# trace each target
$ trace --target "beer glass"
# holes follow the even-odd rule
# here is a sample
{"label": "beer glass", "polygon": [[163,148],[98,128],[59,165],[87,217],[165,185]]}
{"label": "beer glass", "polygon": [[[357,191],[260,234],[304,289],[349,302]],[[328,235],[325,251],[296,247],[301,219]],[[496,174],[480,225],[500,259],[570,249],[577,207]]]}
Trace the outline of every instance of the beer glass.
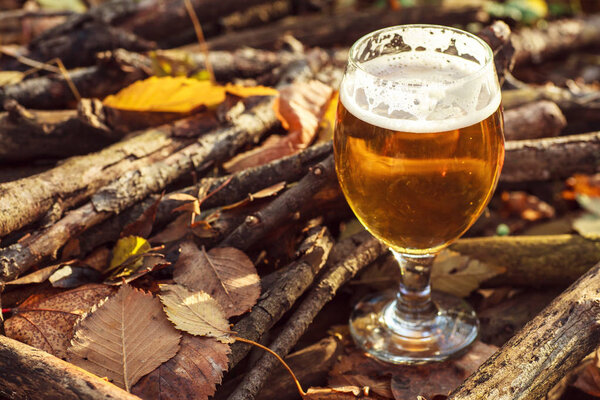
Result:
{"label": "beer glass", "polygon": [[420,363],[443,360],[458,353],[474,341],[478,333],[478,321],[472,308],[462,299],[430,290],[430,270],[436,254],[461,236],[481,214],[493,194],[504,159],[504,145],[500,90],[493,62],[493,53],[486,43],[474,35],[454,28],[431,25],[406,25],[383,29],[364,36],[353,45],[341,85],[334,140],[336,170],[341,187],[350,206],[364,227],[388,246],[400,265],[401,279],[399,292],[374,295],[362,300],[355,308],[350,319],[351,332],[357,344],[368,353],[381,360],[393,363]]}

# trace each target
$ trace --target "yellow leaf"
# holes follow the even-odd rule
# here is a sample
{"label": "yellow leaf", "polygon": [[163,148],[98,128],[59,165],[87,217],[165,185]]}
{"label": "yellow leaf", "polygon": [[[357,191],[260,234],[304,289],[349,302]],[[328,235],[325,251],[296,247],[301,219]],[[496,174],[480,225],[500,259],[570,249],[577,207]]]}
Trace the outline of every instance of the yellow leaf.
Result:
{"label": "yellow leaf", "polygon": [[[152,248],[147,240],[138,236],[127,236],[118,240],[113,250],[113,254],[108,271],[112,270],[122,265],[129,260],[138,255],[141,255],[149,251]],[[130,268],[135,270],[140,267],[143,263],[142,257],[138,257],[131,265]]]}
{"label": "yellow leaf", "polygon": [[209,81],[201,81],[184,77],[152,77],[142,81],[138,81],[123,89],[115,95],[111,95],[104,99],[103,105],[121,110],[140,111],[188,113],[202,106],[213,107],[219,104],[225,100],[225,87],[213,84]]}
{"label": "yellow leaf", "polygon": [[242,98],[253,96],[276,96],[280,93],[276,89],[268,87],[262,86],[243,86],[227,83],[225,89],[227,92]]}
{"label": "yellow leaf", "polygon": [[333,135],[334,131],[336,116],[339,99],[339,92],[335,91],[330,100],[326,110],[320,121],[319,125],[318,138],[318,142],[324,142],[333,139]]}
{"label": "yellow leaf", "polygon": [[170,321],[179,329],[195,335],[213,337],[224,343],[232,343],[236,340],[232,338],[228,323],[218,302],[205,292],[192,292],[180,285],[163,284],[159,286],[162,294],[159,296],[165,308],[165,311]]}

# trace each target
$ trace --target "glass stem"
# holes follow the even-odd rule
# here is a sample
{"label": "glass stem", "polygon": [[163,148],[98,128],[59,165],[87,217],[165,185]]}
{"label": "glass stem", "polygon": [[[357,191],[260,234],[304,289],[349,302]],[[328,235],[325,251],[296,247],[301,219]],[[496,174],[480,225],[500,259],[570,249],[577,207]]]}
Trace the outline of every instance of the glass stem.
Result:
{"label": "glass stem", "polygon": [[409,324],[421,324],[434,319],[437,313],[437,309],[431,298],[431,289],[430,282],[431,268],[436,255],[431,255],[417,256],[404,254],[391,250],[399,264],[401,271],[400,287],[397,295],[396,310],[396,314],[399,320]]}

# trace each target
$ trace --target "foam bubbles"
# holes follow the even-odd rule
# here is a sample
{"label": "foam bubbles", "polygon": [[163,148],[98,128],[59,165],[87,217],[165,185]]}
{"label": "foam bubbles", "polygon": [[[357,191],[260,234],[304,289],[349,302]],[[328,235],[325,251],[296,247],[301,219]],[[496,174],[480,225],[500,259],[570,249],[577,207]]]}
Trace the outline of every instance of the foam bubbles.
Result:
{"label": "foam bubbles", "polygon": [[475,124],[491,115],[500,105],[500,90],[492,62],[488,62],[489,52],[478,39],[452,29],[400,27],[386,30],[360,41],[353,47],[352,55],[364,60],[349,64],[340,89],[340,99],[348,111],[366,122],[391,130],[411,132],[437,132],[458,129]]}

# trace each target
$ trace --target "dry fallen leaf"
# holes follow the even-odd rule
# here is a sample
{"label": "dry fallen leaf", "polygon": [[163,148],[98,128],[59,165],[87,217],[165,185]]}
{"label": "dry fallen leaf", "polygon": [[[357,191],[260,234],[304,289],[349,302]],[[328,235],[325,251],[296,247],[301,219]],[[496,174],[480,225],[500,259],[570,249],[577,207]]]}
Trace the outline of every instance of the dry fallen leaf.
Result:
{"label": "dry fallen leaf", "polygon": [[184,333],[180,345],[180,349],[174,357],[149,374],[144,377],[133,387],[132,392],[143,399],[159,399],[164,400],[191,399],[206,400],[215,393],[216,385],[221,383],[222,376],[228,367],[228,356],[230,349],[228,345],[220,342],[214,338],[196,336]]}
{"label": "dry fallen leaf", "polygon": [[183,213],[176,218],[168,224],[169,225],[148,240],[152,243],[166,243],[176,241],[184,237],[190,230],[190,217],[187,213]]}
{"label": "dry fallen leaf", "polygon": [[600,397],[600,348],[598,348],[592,357],[588,357],[581,362],[581,369],[578,374],[573,386],[594,397]]}
{"label": "dry fallen leaf", "polygon": [[181,335],[166,318],[159,301],[150,294],[135,289],[128,285],[123,285],[116,294],[94,308],[77,323],[73,340],[69,352],[69,361],[101,377],[106,377],[118,386],[129,391],[134,384],[143,376],[149,373],[174,356],[178,352]]}
{"label": "dry fallen leaf", "polygon": [[235,341],[231,336],[229,325],[220,307],[219,303],[208,294],[204,292],[192,292],[180,285],[174,285],[164,284],[160,286],[161,292],[160,299],[165,307],[165,311],[170,321],[180,330],[196,335],[213,337],[223,343],[231,343]]}
{"label": "dry fallen leaf", "polygon": [[333,139],[338,104],[339,102],[339,92],[335,91],[328,103],[325,113],[323,115],[319,124],[318,135],[318,142],[325,142]]}
{"label": "dry fallen leaf", "polygon": [[118,277],[121,275],[118,271],[123,270],[122,274],[127,275],[139,269],[143,264],[143,255],[147,253],[151,250],[151,246],[147,240],[138,236],[127,236],[119,239],[115,245],[111,261],[107,271],[115,271],[112,275]]}
{"label": "dry fallen leaf", "polygon": [[228,171],[233,172],[264,164],[268,162],[294,153],[307,147],[314,139],[322,117],[325,112],[332,93],[332,88],[318,81],[312,81],[295,83],[281,90],[279,98],[275,103],[275,111],[282,124],[289,132],[287,136],[272,135],[260,147],[238,155],[224,165]]}
{"label": "dry fallen leaf", "polygon": [[202,107],[213,107],[223,102],[227,91],[241,97],[260,96],[269,96],[277,93],[276,89],[261,87],[253,87],[249,88],[235,85],[222,86],[207,80],[200,80],[184,77],[154,77],[138,81],[123,89],[116,94],[106,97],[103,102],[105,106],[121,110],[148,112],[166,112],[187,114]]}
{"label": "dry fallen leaf", "polygon": [[67,356],[67,349],[73,334],[73,326],[79,317],[91,309],[94,305],[114,292],[110,286],[96,284],[88,284],[75,289],[63,292],[44,298],[33,296],[22,303],[20,307],[15,310],[16,314],[5,321],[4,327],[7,336],[48,352],[58,357],[63,358]]}
{"label": "dry fallen leaf", "polygon": [[60,263],[58,264],[52,265],[33,272],[27,275],[21,277],[17,279],[4,283],[7,285],[22,285],[34,283],[41,283],[45,281],[57,270],[64,265],[67,265],[64,263]]}
{"label": "dry fallen leaf", "polygon": [[181,252],[174,271],[174,281],[194,291],[204,291],[217,300],[224,312],[226,317],[241,315],[252,308],[260,295],[260,279],[252,262],[242,251],[231,247],[211,249],[208,253],[203,249],[199,250],[193,241],[187,241],[181,244]]}
{"label": "dry fallen leaf", "polygon": [[505,268],[481,262],[481,261],[464,256],[459,253],[448,250],[443,250],[437,257],[432,268],[431,279],[432,288],[461,297],[465,297],[478,288],[482,282],[500,274],[504,272]]}

